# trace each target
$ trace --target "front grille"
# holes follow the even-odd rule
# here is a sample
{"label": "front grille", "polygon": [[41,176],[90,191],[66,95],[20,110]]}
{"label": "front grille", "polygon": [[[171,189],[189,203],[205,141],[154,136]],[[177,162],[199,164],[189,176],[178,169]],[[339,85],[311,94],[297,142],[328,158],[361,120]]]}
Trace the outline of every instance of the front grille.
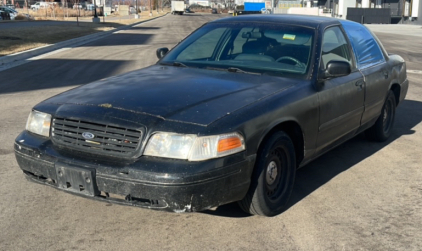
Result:
{"label": "front grille", "polygon": [[[135,155],[142,137],[142,131],[120,127],[72,119],[60,118],[53,118],[52,131],[52,138],[54,143],[60,145],[76,149],[95,153],[103,155],[114,156],[130,157]],[[95,136],[92,138],[83,136],[82,134],[90,136]]]}

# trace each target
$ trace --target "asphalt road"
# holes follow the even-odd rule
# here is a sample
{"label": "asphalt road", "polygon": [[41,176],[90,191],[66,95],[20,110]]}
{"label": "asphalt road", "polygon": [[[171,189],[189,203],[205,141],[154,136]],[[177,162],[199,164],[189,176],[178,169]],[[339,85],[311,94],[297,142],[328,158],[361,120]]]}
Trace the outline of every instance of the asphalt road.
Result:
{"label": "asphalt road", "polygon": [[[102,203],[74,196],[43,186],[26,181],[15,160],[13,150],[13,139],[23,130],[31,107],[50,96],[92,81],[144,67],[156,62],[155,49],[159,47],[171,47],[204,22],[219,17],[215,15],[191,15],[177,16],[169,15],[76,48],[65,49],[17,67],[0,72],[0,209],[0,250],[343,250],[422,250],[422,244],[422,133],[422,73],[409,73],[410,87],[406,100],[397,108],[395,129],[390,140],[384,143],[370,143],[361,135],[344,144],[298,171],[296,183],[289,208],[281,215],[271,218],[245,215],[234,203],[199,213],[177,214]],[[413,34],[420,31],[413,29],[407,34],[398,36],[387,27],[377,32],[388,51],[400,54],[408,61],[408,69],[422,71],[422,45],[419,37]]]}

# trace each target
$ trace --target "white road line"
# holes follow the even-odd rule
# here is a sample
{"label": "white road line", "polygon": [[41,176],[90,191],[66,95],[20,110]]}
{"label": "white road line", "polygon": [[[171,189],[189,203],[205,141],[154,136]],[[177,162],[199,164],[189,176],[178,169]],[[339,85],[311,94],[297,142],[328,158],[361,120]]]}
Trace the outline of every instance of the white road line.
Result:
{"label": "white road line", "polygon": [[52,55],[68,50],[73,49],[70,47],[65,47],[67,48],[63,48],[47,53],[34,57],[27,59],[28,60],[32,61],[41,59],[46,57]]}
{"label": "white road line", "polygon": [[407,70],[407,73],[420,74],[422,74],[422,70]]}

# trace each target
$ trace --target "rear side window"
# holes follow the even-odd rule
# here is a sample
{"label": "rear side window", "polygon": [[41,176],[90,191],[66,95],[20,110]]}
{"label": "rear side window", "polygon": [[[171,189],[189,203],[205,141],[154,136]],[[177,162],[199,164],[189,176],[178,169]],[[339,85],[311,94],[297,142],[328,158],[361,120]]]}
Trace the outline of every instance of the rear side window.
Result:
{"label": "rear side window", "polygon": [[386,61],[379,46],[370,32],[363,25],[353,22],[341,21],[342,24],[351,43],[354,52],[356,56],[357,66],[361,69],[366,68]]}

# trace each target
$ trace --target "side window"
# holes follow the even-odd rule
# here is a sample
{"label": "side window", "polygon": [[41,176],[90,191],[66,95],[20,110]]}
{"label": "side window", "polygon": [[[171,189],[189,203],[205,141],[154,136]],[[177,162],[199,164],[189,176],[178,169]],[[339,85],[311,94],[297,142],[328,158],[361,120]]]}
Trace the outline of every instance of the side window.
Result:
{"label": "side window", "polygon": [[369,67],[373,65],[381,63],[385,61],[385,59],[378,44],[373,37],[366,27],[357,23],[349,22],[341,22],[351,43],[354,52],[356,56],[357,65],[360,69]]}
{"label": "side window", "polygon": [[325,69],[329,61],[335,60],[338,61],[344,61],[352,64],[352,57],[346,40],[340,28],[338,27],[332,27],[325,30],[323,38],[322,47],[322,67]]}
{"label": "side window", "polygon": [[201,60],[201,59],[205,60],[211,57],[222,35],[228,28],[218,28],[213,30],[201,37],[195,41],[183,51],[178,55],[177,60]]}

